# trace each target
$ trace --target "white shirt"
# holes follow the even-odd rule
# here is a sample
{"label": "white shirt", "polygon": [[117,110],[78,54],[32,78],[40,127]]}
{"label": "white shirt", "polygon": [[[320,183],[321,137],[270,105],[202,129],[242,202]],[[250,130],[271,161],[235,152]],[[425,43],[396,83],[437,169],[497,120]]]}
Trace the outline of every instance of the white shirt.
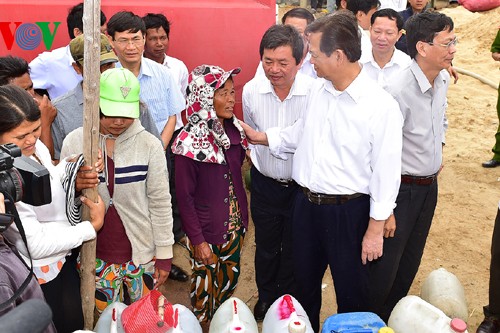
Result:
{"label": "white shirt", "polygon": [[[301,73],[297,73],[293,84],[287,97],[282,102],[276,94],[271,82],[264,76],[257,76],[244,85],[242,98],[244,121],[253,128],[259,131],[264,131],[272,127],[279,127],[284,128],[293,125],[302,114],[307,107],[308,95],[315,80]],[[292,179],[292,159],[282,160],[271,155],[268,146],[258,145],[251,147],[251,156],[252,162],[259,172],[268,177],[283,181]]]}
{"label": "white shirt", "polygon": [[372,46],[370,38],[370,34],[368,30],[364,30],[361,26],[358,25],[358,29],[361,36],[361,56],[362,58],[364,54],[371,54],[372,50]]}
{"label": "white shirt", "polygon": [[387,91],[392,94],[399,104],[404,119],[403,136],[402,175],[428,176],[438,172],[442,163],[442,145],[445,141],[445,134],[448,124],[446,117],[447,98],[446,98],[450,77],[446,70],[441,71],[434,81],[434,87],[432,87],[427,78],[418,65],[414,59],[409,67],[400,72],[396,79],[390,82]]}
{"label": "white shirt", "polygon": [[[181,91],[181,94],[186,98],[186,90],[188,83],[188,70],[184,62],[176,58],[169,56],[165,54],[165,59],[164,57],[163,65],[167,67],[170,71],[174,79],[177,83]],[[177,115],[175,130],[180,129],[183,125],[181,114]]]}
{"label": "white shirt", "polygon": [[396,101],[362,71],[344,91],[336,91],[330,81],[318,80],[313,86],[309,105],[302,119],[293,126],[283,130],[270,129],[266,131],[271,152],[281,157],[294,151],[292,177],[298,184],[316,193],[335,194],[345,194],[362,193],[370,195],[370,216],[377,220],[386,220],[394,209],[400,183],[401,150],[402,144],[402,117]]}
{"label": "white shirt", "polygon": [[[36,154],[50,173],[50,182],[52,201],[49,205],[34,206],[21,202],[15,204],[24,229],[32,258],[34,267],[39,267],[55,263],[63,259],[70,253],[71,249],[76,248],[84,242],[95,238],[96,234],[90,222],[84,221],[74,226],[69,223],[66,214],[66,194],[61,183],[61,179],[65,172],[66,160],[61,160],[57,167],[53,165],[49,151],[41,141],[37,139],[36,146]],[[15,245],[25,262],[29,265],[29,260],[27,250],[16,226],[12,224],[5,232],[6,238]],[[31,159],[36,160],[32,155]]]}
{"label": "white shirt", "polygon": [[381,69],[373,57],[373,51],[366,54],[362,54],[360,61],[361,64],[363,64],[363,69],[369,77],[379,84],[383,88],[387,87],[388,83],[400,72],[411,64],[411,58],[406,54],[398,49],[394,49],[393,55],[388,63]]}
{"label": "white shirt", "polygon": [[[299,73],[301,73],[314,79],[318,78],[317,77],[317,74],[315,70],[313,65],[310,62],[311,56],[308,52],[304,58],[300,70],[299,68]],[[265,76],[265,73],[262,65],[262,61],[260,61],[255,74],[255,77],[260,76]]]}
{"label": "white shirt", "polygon": [[69,45],[49,52],[44,52],[40,54],[33,60],[29,63],[30,71],[30,76],[33,82],[34,88],[47,90],[51,99],[53,99],[62,95],[68,91],[74,88],[77,84],[83,80],[82,76],[73,69],[72,64],[74,61],[71,55]]}
{"label": "white shirt", "polygon": [[389,8],[393,9],[398,12],[405,10],[407,6],[407,0],[380,0],[380,4],[381,4],[379,9]]}

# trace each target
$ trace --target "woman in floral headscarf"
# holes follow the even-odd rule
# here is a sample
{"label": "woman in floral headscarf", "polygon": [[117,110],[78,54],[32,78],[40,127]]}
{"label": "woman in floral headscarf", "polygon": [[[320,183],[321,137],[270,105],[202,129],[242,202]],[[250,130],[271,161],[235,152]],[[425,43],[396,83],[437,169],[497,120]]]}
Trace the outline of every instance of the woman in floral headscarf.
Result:
{"label": "woman in floral headscarf", "polygon": [[241,167],[244,160],[247,143],[243,130],[233,112],[235,101],[235,94],[232,76],[240,72],[239,67],[227,72],[218,66],[200,65],[190,73],[187,91],[187,112],[188,122],[175,141],[172,149],[175,155],[176,181],[179,208],[184,231],[187,235],[193,273],[191,279],[191,300],[194,312],[200,322],[208,324],[219,305],[231,296],[236,287],[240,271],[240,254],[245,231],[248,225],[248,215],[246,194],[242,180]]}

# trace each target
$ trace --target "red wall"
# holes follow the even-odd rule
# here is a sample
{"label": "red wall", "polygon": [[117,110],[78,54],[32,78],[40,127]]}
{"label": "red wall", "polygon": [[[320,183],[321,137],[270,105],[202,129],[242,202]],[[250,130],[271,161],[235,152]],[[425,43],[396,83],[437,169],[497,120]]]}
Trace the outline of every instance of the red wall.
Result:
{"label": "red wall", "polygon": [[[275,0],[141,0],[101,0],[101,6],[108,19],[116,12],[122,10],[129,10],[141,16],[149,12],[165,14],[171,23],[169,54],[184,61],[189,70],[203,63],[219,65],[227,70],[236,67],[241,67],[242,71],[235,79],[237,94],[236,114],[241,117],[241,90],[243,85],[253,77],[259,60],[258,47],[262,36],[266,29],[275,22]],[[29,61],[41,52],[66,45],[69,41],[66,23],[67,9],[83,1],[73,0],[16,0],[0,0],[0,56],[11,54],[22,57]],[[23,30],[28,38],[21,38]]]}

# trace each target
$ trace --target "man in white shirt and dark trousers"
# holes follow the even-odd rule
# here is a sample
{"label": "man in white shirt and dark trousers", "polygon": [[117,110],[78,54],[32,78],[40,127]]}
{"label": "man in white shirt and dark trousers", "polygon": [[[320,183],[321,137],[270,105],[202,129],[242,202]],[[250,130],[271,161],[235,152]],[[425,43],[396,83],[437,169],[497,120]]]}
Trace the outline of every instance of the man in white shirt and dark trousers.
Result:
{"label": "man in white shirt and dark trousers", "polygon": [[387,89],[398,102],[404,119],[401,184],[394,213],[386,223],[385,229],[384,256],[371,264],[370,271],[371,300],[373,304],[373,312],[377,313],[383,320],[387,320],[396,303],[407,294],[418,270],[437,202],[438,190],[437,176],[442,166],[442,153],[447,125],[445,112],[447,105],[446,95],[451,77],[446,70],[450,65],[456,51],[456,37],[453,30],[453,21],[445,15],[435,12],[425,12],[411,17],[406,23],[408,50],[413,60],[410,66],[399,73],[396,79],[391,81]]}
{"label": "man in white shirt and dark trousers", "polygon": [[[179,59],[171,57],[166,54],[169,45],[170,23],[163,14],[157,14],[149,13],[142,18],[146,27],[146,40],[144,50],[144,57],[152,60],[163,65],[169,70],[181,93],[185,98],[188,81],[188,71],[186,65]],[[171,145],[176,138],[183,125],[181,114],[178,114],[176,118],[175,130],[169,143],[166,148],[166,155],[169,174],[169,185],[171,197],[173,220],[173,230],[175,242],[180,243],[185,246],[185,234],[182,229],[182,223],[177,203],[177,198],[175,189],[175,179],[174,156],[171,150]],[[189,277],[187,273],[178,266],[173,264],[168,278],[183,282],[188,281]]]}
{"label": "man in white shirt and dark trousers", "polygon": [[[292,205],[298,186],[292,179],[292,159],[284,160],[274,157],[265,146],[259,145],[251,147],[251,159],[253,165],[251,169],[251,212],[255,230],[256,251],[255,256],[255,270],[259,299],[254,308],[255,320],[263,320],[270,305],[281,295],[294,293],[291,221]],[[260,55],[265,76],[257,76],[246,84],[243,89],[243,110],[245,122],[258,131],[264,131],[272,127],[287,127],[293,125],[307,107],[307,97],[315,80],[299,72],[303,58],[303,39],[295,28],[289,25],[274,25],[265,32],[260,44]]]}
{"label": "man in white shirt and dark trousers", "polygon": [[342,11],[321,18],[309,25],[306,31],[310,44],[311,61],[320,77],[326,79],[316,81],[312,89],[307,109],[302,118],[286,129],[270,128],[264,133],[255,131],[244,124],[250,142],[258,144],[268,144],[272,153],[285,159],[293,157],[292,177],[301,187],[296,196],[292,218],[292,237],[294,261],[294,275],[297,288],[295,295],[306,311],[316,333],[320,330],[319,318],[322,294],[322,279],[329,264],[334,281],[339,313],[346,312],[366,311],[368,307],[368,268],[366,263],[382,256],[384,222],[393,210],[400,182],[402,131],[402,116],[397,104],[393,98],[362,72],[358,61],[361,54],[361,44],[356,20],[351,13]]}

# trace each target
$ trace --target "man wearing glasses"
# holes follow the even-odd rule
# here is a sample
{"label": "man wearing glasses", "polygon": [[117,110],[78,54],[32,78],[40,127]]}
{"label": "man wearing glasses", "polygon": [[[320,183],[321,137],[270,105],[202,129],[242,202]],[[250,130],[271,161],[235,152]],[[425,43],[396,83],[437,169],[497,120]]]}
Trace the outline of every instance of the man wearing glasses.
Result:
{"label": "man wearing glasses", "polygon": [[404,119],[401,182],[394,212],[384,224],[384,255],[372,263],[370,270],[371,287],[370,296],[374,311],[386,322],[395,305],[400,299],[406,296],[418,270],[437,202],[438,189],[437,177],[442,167],[442,151],[444,146],[447,123],[445,112],[447,105],[446,94],[449,86],[450,76],[447,70],[450,66],[455,54],[457,39],[453,31],[454,25],[450,17],[436,12],[424,12],[409,19],[406,24],[408,49],[412,62],[409,67],[401,71],[396,79],[390,82],[386,89],[398,102]]}
{"label": "man wearing glasses", "polygon": [[164,148],[168,145],[174,131],[176,120],[176,115],[180,113],[185,107],[184,99],[174,79],[168,69],[152,60],[143,57],[145,41],[146,29],[144,22],[140,17],[131,12],[121,11],[112,16],[108,23],[108,31],[110,42],[119,60],[117,67],[122,67],[126,68],[136,75],[140,83],[141,88],[140,95],[141,101],[145,102],[161,136]]}

